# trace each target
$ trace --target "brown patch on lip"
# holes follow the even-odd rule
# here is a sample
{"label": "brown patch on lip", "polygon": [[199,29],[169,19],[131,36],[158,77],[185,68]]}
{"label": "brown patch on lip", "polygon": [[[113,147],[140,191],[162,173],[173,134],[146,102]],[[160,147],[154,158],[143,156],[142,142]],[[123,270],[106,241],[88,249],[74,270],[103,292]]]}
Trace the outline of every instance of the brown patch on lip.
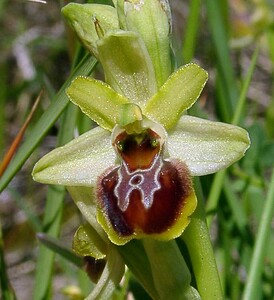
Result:
{"label": "brown patch on lip", "polygon": [[121,211],[118,206],[118,200],[114,193],[114,189],[118,181],[118,168],[107,171],[99,178],[97,194],[100,205],[104,212],[105,216],[109,221],[113,228],[119,236],[129,236],[135,233],[148,234],[159,234],[166,231],[174,225],[179,216],[184,210],[185,201],[192,191],[192,184],[190,175],[187,166],[179,160],[172,160],[170,161],[164,161],[158,178],[161,188],[154,193],[154,200],[152,206],[146,210],[141,200],[141,195],[139,190],[133,190],[129,199],[129,204],[125,212]]}
{"label": "brown patch on lip", "polygon": [[134,230],[126,221],[121,210],[120,209],[117,204],[118,200],[114,194],[114,189],[118,181],[118,167],[111,171],[108,170],[99,178],[97,186],[97,198],[101,207],[103,210],[105,216],[110,222],[113,228],[117,233],[118,235],[123,236],[128,236],[133,234]]}

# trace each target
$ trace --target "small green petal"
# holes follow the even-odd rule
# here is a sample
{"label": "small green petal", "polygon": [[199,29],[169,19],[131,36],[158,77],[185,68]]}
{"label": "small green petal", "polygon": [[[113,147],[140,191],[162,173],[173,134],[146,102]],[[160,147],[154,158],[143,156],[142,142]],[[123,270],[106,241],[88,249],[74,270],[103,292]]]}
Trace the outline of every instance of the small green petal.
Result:
{"label": "small green petal", "polygon": [[124,5],[127,29],[139,33],[147,48],[153,63],[158,87],[162,86],[167,79],[171,72],[170,47],[170,28],[171,18],[169,4],[167,0],[151,0],[147,1],[139,0],[125,1]]}
{"label": "small green petal", "polygon": [[111,131],[118,122],[119,118],[121,114],[121,105],[124,104],[129,103],[128,99],[117,93],[108,85],[101,81],[91,78],[79,76],[74,80],[66,91],[66,92],[70,99],[73,103],[80,107],[83,112],[94,121],[103,128]]}
{"label": "small green petal", "polygon": [[136,105],[132,103],[127,104],[123,105],[120,116],[118,124],[123,127],[133,123],[137,121],[141,121],[143,117],[140,108]]}
{"label": "small green petal", "polygon": [[116,91],[142,107],[147,99],[149,98],[156,92],[157,88],[154,70],[150,57],[144,43],[141,39],[138,34],[133,32],[120,31],[115,33],[109,34],[102,39],[98,41],[99,59],[104,69],[106,80]]}
{"label": "small green petal", "polygon": [[96,259],[101,259],[105,258],[107,249],[106,245],[102,240],[98,234],[96,232],[89,224],[84,224],[86,225],[80,225],[76,232],[74,236],[72,248],[75,253],[81,256],[90,256]]}
{"label": "small green petal", "polygon": [[[98,58],[97,44],[96,44],[100,34],[105,34],[109,31],[119,29],[119,24],[116,10],[112,6],[95,4],[83,4],[71,3],[62,8],[62,12],[65,17],[69,22],[86,48]],[[95,25],[96,21],[98,26],[97,30]]]}
{"label": "small green petal", "polygon": [[192,176],[199,176],[214,173],[229,166],[241,158],[249,147],[250,143],[248,133],[243,129],[233,125],[217,122],[210,121],[185,115],[180,120],[175,128],[169,133],[168,144],[168,149],[169,153],[172,158],[178,158],[186,163],[190,171]]}
{"label": "small green petal", "polygon": [[182,114],[194,104],[199,96],[207,80],[208,76],[207,72],[196,64],[191,63],[182,67],[172,74],[166,82],[160,89],[147,103],[143,112],[148,117],[161,124],[167,129],[169,129],[175,126]]}
{"label": "small green petal", "polygon": [[39,182],[50,184],[58,184],[68,186],[94,186],[99,175],[110,166],[115,164],[115,154],[110,141],[110,133],[102,128],[98,127],[82,135],[70,142],[64,146],[55,149],[43,157],[37,162],[33,170],[33,179]]}

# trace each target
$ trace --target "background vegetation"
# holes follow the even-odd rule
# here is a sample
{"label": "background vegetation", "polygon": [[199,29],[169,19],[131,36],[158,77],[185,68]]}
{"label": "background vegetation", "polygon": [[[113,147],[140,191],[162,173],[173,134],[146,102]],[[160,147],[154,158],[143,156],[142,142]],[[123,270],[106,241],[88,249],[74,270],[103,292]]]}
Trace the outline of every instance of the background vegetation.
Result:
{"label": "background vegetation", "polygon": [[[0,216],[1,220],[0,249],[0,274],[3,299],[12,299],[13,290],[19,299],[68,299],[73,293],[77,296],[86,295],[92,286],[82,271],[65,258],[39,243],[36,237],[38,232],[44,232],[58,239],[65,247],[70,248],[73,235],[81,220],[81,216],[75,206],[62,188],[42,186],[32,181],[31,173],[34,163],[49,150],[72,139],[76,132],[84,132],[94,125],[73,106],[69,104],[63,90],[76,74],[87,75],[95,72],[96,77],[102,77],[99,65],[94,72],[95,62],[77,42],[73,34],[65,25],[59,9],[69,1],[32,2],[25,0],[0,1],[0,107],[0,158],[4,156],[29,114],[34,101],[43,87],[44,93],[15,156],[0,179]],[[205,200],[211,234],[224,291],[227,299],[274,299],[274,220],[273,216],[274,208],[274,84],[273,80],[274,62],[274,5],[272,0],[223,0],[219,1],[205,0],[181,1],[171,0],[173,19],[173,45],[177,66],[194,60],[209,72],[210,79],[200,99],[191,110],[190,114],[240,125],[249,131],[252,144],[245,157],[228,170],[215,175],[201,178],[202,189]],[[127,280],[136,299],[147,299],[132,278],[128,275]],[[123,299],[126,289],[118,294]]]}

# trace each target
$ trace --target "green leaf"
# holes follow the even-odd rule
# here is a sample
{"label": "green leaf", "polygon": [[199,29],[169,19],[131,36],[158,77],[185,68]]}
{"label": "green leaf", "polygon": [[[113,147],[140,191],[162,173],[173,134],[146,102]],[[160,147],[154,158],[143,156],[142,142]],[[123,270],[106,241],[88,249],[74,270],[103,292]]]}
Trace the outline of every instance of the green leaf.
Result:
{"label": "green leaf", "polygon": [[108,34],[102,39],[98,43],[99,59],[104,69],[106,80],[117,92],[127,97],[131,101],[141,106],[144,106],[146,100],[156,93],[157,88],[154,70],[149,54],[143,42],[137,33],[131,32],[120,31],[110,34]]}
{"label": "green leaf", "polygon": [[147,103],[144,110],[144,114],[153,120],[158,122],[163,125],[166,129],[170,129],[171,127],[175,126],[184,111],[190,108],[195,102],[199,96],[208,78],[207,72],[195,64],[187,64],[172,74],[166,82],[159,90]]}
{"label": "green leaf", "polygon": [[168,1],[151,0],[149,1],[125,1],[124,6],[126,20],[127,30],[130,30],[139,33],[147,48],[154,67],[158,89],[166,81],[171,72],[170,47],[170,34],[171,18],[170,9]]}
{"label": "green leaf", "polygon": [[62,8],[62,12],[65,17],[75,31],[81,41],[86,48],[98,58],[97,41],[99,40],[100,36],[105,34],[109,31],[115,30],[119,29],[118,19],[116,10],[111,6],[107,5],[93,4],[83,4],[71,3]]}
{"label": "green leaf", "polygon": [[98,176],[111,166],[115,164],[115,153],[111,145],[109,132],[99,127],[97,127],[73,140],[64,146],[55,149],[40,159],[36,164],[33,170],[33,179],[39,182],[50,184],[58,184],[68,186],[95,186]]}
{"label": "green leaf", "polygon": [[83,112],[94,121],[103,128],[111,131],[118,122],[121,112],[121,105],[124,104],[129,103],[128,99],[122,96],[117,93],[108,85],[101,81],[86,77],[79,76],[71,84],[69,88],[66,90],[67,94],[72,102],[80,107]]}
{"label": "green leaf", "polygon": [[227,167],[241,158],[249,147],[250,142],[248,133],[243,129],[233,125],[217,122],[210,121],[185,115],[180,120],[174,130],[170,132],[168,142],[168,150],[171,158],[178,158],[185,162],[193,176],[199,176],[213,173]]}

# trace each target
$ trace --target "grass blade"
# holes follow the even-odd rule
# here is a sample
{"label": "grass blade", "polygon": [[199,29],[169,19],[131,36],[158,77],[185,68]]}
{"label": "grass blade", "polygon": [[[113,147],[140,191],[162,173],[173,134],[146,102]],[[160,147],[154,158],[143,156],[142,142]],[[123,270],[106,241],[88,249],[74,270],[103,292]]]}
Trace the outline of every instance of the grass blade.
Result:
{"label": "grass blade", "polygon": [[199,25],[200,9],[201,0],[194,0],[190,2],[190,9],[189,7],[190,12],[188,18],[188,20],[184,34],[184,39],[183,43],[182,52],[183,62],[185,63],[189,63],[192,59],[193,58],[196,44],[196,41],[198,30]]}
{"label": "grass blade", "polygon": [[19,146],[21,141],[23,138],[25,132],[31,120],[40,100],[43,93],[43,89],[42,89],[39,94],[26,120],[16,136],[7,152],[6,153],[0,165],[0,178],[8,166],[11,160]]}
{"label": "grass blade", "polygon": [[233,108],[235,103],[238,98],[237,86],[231,60],[229,53],[228,41],[228,37],[224,22],[222,11],[222,6],[226,6],[226,1],[205,0],[205,4],[207,9],[207,18],[212,37],[217,59],[218,77],[217,84],[219,88],[219,92],[224,96],[219,98],[219,103],[222,116],[224,121],[228,122],[232,118]]}
{"label": "grass blade", "polygon": [[[56,239],[59,235],[63,212],[63,206],[65,194],[65,188],[62,186],[49,186],[43,224],[43,232]],[[33,299],[35,300],[50,299],[51,284],[55,253],[46,247],[41,245],[38,257],[36,272],[34,294]],[[60,130],[59,132],[57,146],[61,146],[67,142],[72,138],[77,115],[77,108],[71,104],[66,110],[63,116]]]}
{"label": "grass blade", "polygon": [[47,132],[58,118],[63,111],[66,107],[69,101],[65,93],[65,90],[73,79],[74,78],[79,75],[89,75],[95,66],[96,64],[96,60],[88,55],[86,55],[76,68],[72,74],[64,84],[58,93],[45,113],[41,117],[33,129],[31,134],[20,148],[18,152],[3,175],[0,181],[0,193],[5,188],[15,175],[20,169],[24,163],[38,145]]}
{"label": "grass blade", "polygon": [[249,270],[249,272],[243,295],[243,300],[254,300],[258,299],[257,294],[257,290],[263,290],[258,288],[262,277],[262,273],[264,264],[265,255],[267,247],[268,242],[268,238],[271,230],[271,223],[273,219],[274,207],[274,168],[272,169],[272,175],[268,192],[260,222],[257,236]]}
{"label": "grass blade", "polygon": [[84,260],[75,254],[71,250],[67,248],[58,240],[47,235],[43,233],[38,233],[37,236],[40,242],[53,251],[69,261],[70,262],[77,266],[79,268],[83,268],[84,264]]}
{"label": "grass blade", "polygon": [[[218,203],[219,197],[222,189],[226,174],[226,169],[217,173],[214,177],[211,187],[209,196],[207,201],[206,208],[206,212],[209,213],[207,218],[208,226],[210,227],[212,221],[213,215],[212,213],[216,210]],[[240,116],[242,115],[247,93],[255,68],[259,53],[258,48],[253,52],[252,60],[245,79],[238,103],[233,116],[232,123],[237,126],[240,120]]]}

